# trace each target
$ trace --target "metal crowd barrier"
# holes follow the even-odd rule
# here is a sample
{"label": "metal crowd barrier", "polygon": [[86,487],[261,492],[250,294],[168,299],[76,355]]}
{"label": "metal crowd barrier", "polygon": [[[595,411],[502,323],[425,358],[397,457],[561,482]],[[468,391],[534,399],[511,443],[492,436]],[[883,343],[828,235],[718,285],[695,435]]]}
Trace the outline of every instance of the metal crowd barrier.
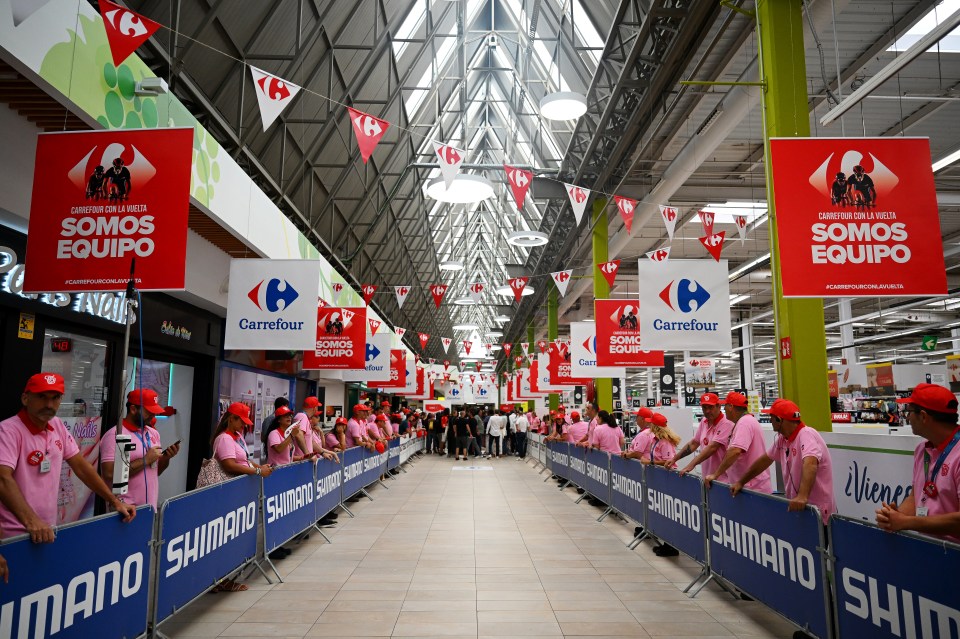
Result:
{"label": "metal crowd barrier", "polygon": [[270,551],[317,526],[315,522],[376,481],[388,470],[399,469],[424,448],[425,439],[394,440],[383,455],[352,448],[340,456],[340,463],[324,460],[300,462],[277,468],[269,477],[243,476],[166,500],[155,515],[151,507],[140,507],[134,520],[126,525],[115,513],[57,527],[54,544],[33,544],[27,534],[0,541],[0,554],[7,560],[11,575],[9,584],[0,583],[0,639],[55,636],[65,638],[160,636],[158,626],[220,582],[250,566],[258,569]]}

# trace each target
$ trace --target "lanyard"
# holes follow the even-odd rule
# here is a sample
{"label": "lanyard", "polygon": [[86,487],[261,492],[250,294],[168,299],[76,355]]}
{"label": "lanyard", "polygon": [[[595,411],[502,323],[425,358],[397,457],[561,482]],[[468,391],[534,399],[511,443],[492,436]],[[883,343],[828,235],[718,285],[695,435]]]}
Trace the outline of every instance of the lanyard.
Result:
{"label": "lanyard", "polygon": [[234,436],[234,434],[230,433],[231,437],[233,438],[235,442],[239,444],[244,451],[247,459],[249,460],[251,458],[251,454],[247,448],[244,437],[241,433],[239,436]]}
{"label": "lanyard", "polygon": [[[936,495],[935,488],[935,479],[946,459],[960,438],[960,427],[956,427],[950,440],[942,450],[934,466],[932,474],[929,474],[930,455],[928,451],[924,449],[924,477],[926,484],[923,490],[932,497]],[[930,490],[934,490],[934,494],[930,494]]]}
{"label": "lanyard", "polygon": [[655,453],[656,449],[660,442],[660,440],[659,439],[655,439],[650,451],[650,459],[651,463],[655,463]]}

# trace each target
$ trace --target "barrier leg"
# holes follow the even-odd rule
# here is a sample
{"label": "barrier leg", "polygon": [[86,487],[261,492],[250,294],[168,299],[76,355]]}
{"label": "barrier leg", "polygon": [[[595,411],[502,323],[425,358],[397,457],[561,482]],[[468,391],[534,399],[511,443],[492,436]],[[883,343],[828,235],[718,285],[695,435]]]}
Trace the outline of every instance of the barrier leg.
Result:
{"label": "barrier leg", "polygon": [[608,506],[606,509],[597,520],[597,522],[602,522],[607,516],[613,512],[613,508]]}
{"label": "barrier leg", "polygon": [[585,491],[584,491],[575,502],[575,504],[579,504],[583,499],[588,497],[589,495],[590,494]]}
{"label": "barrier leg", "polygon": [[[279,574],[276,567],[272,562],[268,556],[264,556],[264,560],[270,567],[276,576],[280,583],[284,583],[282,578]],[[266,573],[260,565],[259,562],[254,561],[253,563],[257,566],[264,575],[268,582],[272,583]]]}
{"label": "barrier leg", "polygon": [[559,490],[563,490],[567,487],[571,485],[573,483],[569,480],[565,480],[565,483],[559,487]]}
{"label": "barrier leg", "polygon": [[346,506],[345,504],[341,503],[340,502],[339,507],[340,508],[345,512],[352,518],[356,517],[355,516]]}
{"label": "barrier leg", "polygon": [[699,582],[706,577],[706,579],[690,594],[690,598],[694,598],[710,580],[712,576],[707,567],[703,566],[700,572],[682,591],[683,593],[687,593]]}
{"label": "barrier leg", "polygon": [[383,476],[380,476],[382,477],[378,479],[378,483],[386,489],[390,490],[389,489],[389,488],[385,483],[383,480]]}
{"label": "barrier leg", "polygon": [[641,542],[649,536],[649,535],[645,530],[633,538],[626,546],[627,548],[632,550],[636,548]]}
{"label": "barrier leg", "polygon": [[320,526],[316,523],[314,523],[313,528],[324,538],[327,543],[331,543],[332,545],[332,542],[329,537],[326,536],[326,535]]}
{"label": "barrier leg", "polygon": [[373,499],[366,490],[365,488],[363,488],[359,491],[363,496],[367,497],[370,501],[373,501]]}

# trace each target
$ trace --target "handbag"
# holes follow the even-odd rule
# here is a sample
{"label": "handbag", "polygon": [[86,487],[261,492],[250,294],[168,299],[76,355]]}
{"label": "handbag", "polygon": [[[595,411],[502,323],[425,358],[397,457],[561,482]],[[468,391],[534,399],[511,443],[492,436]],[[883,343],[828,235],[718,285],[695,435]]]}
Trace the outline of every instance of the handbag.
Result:
{"label": "handbag", "polygon": [[208,486],[217,484],[227,480],[230,478],[223,469],[217,458],[211,458],[202,460],[201,469],[197,477],[196,488],[202,488]]}

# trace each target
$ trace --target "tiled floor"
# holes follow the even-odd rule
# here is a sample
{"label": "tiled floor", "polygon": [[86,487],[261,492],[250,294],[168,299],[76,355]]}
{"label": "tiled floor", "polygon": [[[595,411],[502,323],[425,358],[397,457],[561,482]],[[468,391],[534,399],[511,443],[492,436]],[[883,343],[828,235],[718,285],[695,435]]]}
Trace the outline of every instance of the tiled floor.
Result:
{"label": "tiled floor", "polygon": [[[571,489],[561,492],[528,464],[512,458],[481,462],[460,462],[429,456],[420,459],[386,489],[378,486],[371,491],[374,500],[352,504],[355,520],[342,513],[328,545],[315,533],[277,565],[286,583],[270,586],[260,577],[248,582],[248,592],[209,594],[161,626],[161,631],[176,639],[190,637],[582,637],[791,637],[794,628],[757,603],[735,600],[711,584],[692,600],[680,591],[698,572],[689,559],[655,557],[648,542],[633,552],[625,548],[634,526],[612,517],[598,525],[599,511],[586,503],[575,504],[576,493]],[[492,470],[451,470],[455,466],[489,466]]]}

